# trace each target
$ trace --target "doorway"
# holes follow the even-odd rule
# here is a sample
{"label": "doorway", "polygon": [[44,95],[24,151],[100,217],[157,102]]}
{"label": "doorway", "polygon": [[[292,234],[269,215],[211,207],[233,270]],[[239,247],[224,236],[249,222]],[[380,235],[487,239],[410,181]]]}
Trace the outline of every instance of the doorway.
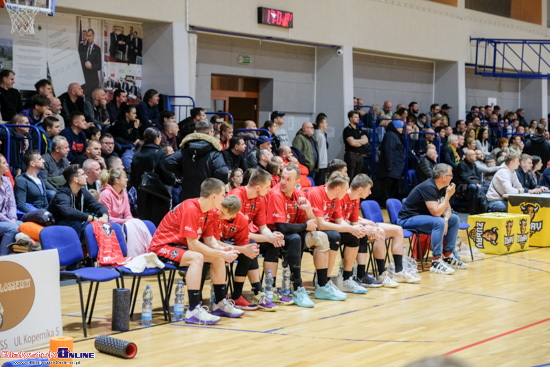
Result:
{"label": "doorway", "polygon": [[[259,78],[233,76],[227,75],[214,75],[213,73],[211,83],[211,98],[214,108],[214,112],[228,112],[233,116],[234,122],[234,129],[243,128],[246,120],[254,120],[258,125]],[[225,120],[229,121],[228,116]]]}

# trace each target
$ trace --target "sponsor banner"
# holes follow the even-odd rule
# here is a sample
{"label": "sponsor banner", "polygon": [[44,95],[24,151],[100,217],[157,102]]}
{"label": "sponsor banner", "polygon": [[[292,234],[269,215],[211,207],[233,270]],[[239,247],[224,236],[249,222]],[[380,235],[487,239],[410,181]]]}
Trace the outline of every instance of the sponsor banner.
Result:
{"label": "sponsor banner", "polygon": [[[528,215],[530,219],[529,235],[530,239],[530,245],[538,247],[546,247],[550,246],[550,241],[547,240],[550,238],[550,228],[548,228],[550,224],[550,196],[542,194],[540,195],[534,195],[510,196],[508,201],[509,213],[515,213]],[[549,221],[545,226],[545,219]]]}
{"label": "sponsor banner", "polygon": [[468,220],[469,228],[468,235],[472,243],[482,252],[488,254],[505,254],[529,249],[529,236],[530,220],[528,215],[524,215],[501,213],[489,213],[487,214],[475,215],[469,216]]}

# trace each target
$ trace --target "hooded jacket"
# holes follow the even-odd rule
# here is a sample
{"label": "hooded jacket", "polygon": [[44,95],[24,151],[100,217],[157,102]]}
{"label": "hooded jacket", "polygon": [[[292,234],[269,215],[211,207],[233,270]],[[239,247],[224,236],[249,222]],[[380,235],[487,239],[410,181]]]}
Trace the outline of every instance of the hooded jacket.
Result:
{"label": "hooded jacket", "polygon": [[82,222],[87,221],[89,213],[98,216],[108,215],[107,209],[94,198],[86,189],[82,188],[75,197],[72,192],[71,188],[67,184],[64,186],[59,188],[48,208],[55,218],[56,222],[63,220],[70,221],[77,221]]}
{"label": "hooded jacket", "polygon": [[186,136],[180,144],[180,150],[166,158],[167,168],[176,174],[176,176],[182,179],[181,184],[180,202],[187,199],[199,197],[201,183],[207,178],[216,178],[226,183],[228,182],[228,170],[222,152],[222,148],[218,141],[213,137],[209,135],[200,133],[194,133]]}
{"label": "hooded jacket", "polygon": [[377,168],[377,178],[386,178],[403,179],[404,175],[405,157],[405,148],[402,141],[403,137],[396,129],[392,123],[388,124],[381,146],[380,153],[380,157]]}
{"label": "hooded jacket", "polygon": [[292,146],[299,149],[303,151],[306,159],[305,165],[310,172],[315,171],[318,167],[319,153],[319,149],[316,137],[312,135],[313,144],[315,144],[315,148],[317,151],[317,161],[315,161],[315,151],[309,136],[304,134],[301,128],[296,134],[295,138],[293,139]]}
{"label": "hooded jacket", "polygon": [[543,163],[543,167],[546,167],[547,162],[550,160],[550,142],[545,139],[543,135],[533,135],[530,139],[526,141],[523,151],[523,153],[531,155],[531,156],[536,155],[540,157]]}

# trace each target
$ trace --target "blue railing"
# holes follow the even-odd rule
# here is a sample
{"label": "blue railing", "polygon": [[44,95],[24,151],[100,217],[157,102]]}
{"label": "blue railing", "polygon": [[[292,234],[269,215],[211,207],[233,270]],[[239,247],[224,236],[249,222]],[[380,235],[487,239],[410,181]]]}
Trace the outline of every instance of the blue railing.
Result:
{"label": "blue railing", "polygon": [[6,124],[2,124],[4,125],[0,125],[0,128],[2,128],[6,131],[7,139],[7,150],[6,148],[7,155],[6,159],[9,166],[10,160],[10,156],[11,138],[10,140],[11,135],[10,130],[7,128],[12,127],[17,127],[21,128],[22,127],[26,127],[31,128],[35,130],[37,134],[38,147],[38,151],[41,152],[41,133],[37,126],[31,125],[26,125]]}

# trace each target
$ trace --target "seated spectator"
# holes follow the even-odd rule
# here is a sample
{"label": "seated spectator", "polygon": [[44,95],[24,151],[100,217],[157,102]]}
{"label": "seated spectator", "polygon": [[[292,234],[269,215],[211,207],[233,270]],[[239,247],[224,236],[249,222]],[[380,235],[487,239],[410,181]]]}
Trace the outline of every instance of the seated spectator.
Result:
{"label": "seated spectator", "polygon": [[481,175],[477,170],[475,163],[476,159],[476,154],[474,148],[465,152],[465,159],[460,162],[456,171],[457,192],[461,194],[466,194],[468,203],[468,212],[471,214],[477,214],[476,202],[477,204],[478,191],[482,189],[482,179]]}
{"label": "seated spectator", "polygon": [[458,139],[458,147],[457,152],[461,161],[464,157],[465,149],[464,151],[465,145],[465,137],[462,135],[457,135]]}
{"label": "seated spectator", "polygon": [[[309,172],[306,166],[302,165],[293,155],[292,150],[289,146],[282,145],[279,149],[279,155],[283,160],[286,166],[289,162],[293,163],[297,165],[300,171],[300,178],[299,182],[302,189],[311,187],[311,181],[309,181],[308,176]],[[330,167],[330,163],[327,169],[327,176],[330,177]]]}
{"label": "seated spectator", "polygon": [[18,211],[25,213],[32,211],[26,205],[26,203],[32,204],[36,209],[47,209],[49,203],[55,194],[55,188],[42,177],[38,176],[39,172],[44,169],[45,162],[37,150],[28,150],[24,155],[23,160],[26,167],[26,172],[18,176],[15,181],[14,192]]}
{"label": "seated spectator", "polygon": [[[487,128],[486,127],[482,127],[479,131],[478,138],[476,141],[476,150],[480,150],[484,155],[489,155],[490,153],[489,132]],[[467,140],[469,139],[468,137]]]}
{"label": "seated spectator", "polygon": [[536,155],[542,158],[543,167],[546,167],[550,158],[550,142],[546,139],[544,135],[546,131],[545,126],[541,124],[539,124],[536,129],[536,133],[532,136],[526,141],[525,146],[523,152],[530,155]]}
{"label": "seated spectator", "polygon": [[86,176],[86,184],[87,182],[86,188],[89,190],[95,190],[99,193],[101,193],[101,183],[99,179],[100,174],[101,170],[100,164],[94,159],[88,159],[83,162],[82,167]]}
{"label": "seated spectator", "polygon": [[28,96],[23,109],[32,109],[34,105],[33,98],[36,95],[42,95],[50,99],[53,95],[53,90],[51,81],[47,79],[40,79],[34,86],[35,90],[32,94]]}
{"label": "seated spectator", "polygon": [[67,140],[64,136],[57,136],[52,139],[52,151],[42,156],[44,160],[44,169],[40,172],[41,177],[47,179],[53,186],[58,187],[64,185],[65,181],[63,176],[63,172],[70,164],[67,158],[70,149]]}
{"label": "seated spectator", "polygon": [[86,137],[85,132],[88,126],[84,115],[82,112],[74,111],[67,120],[71,124],[61,131],[60,135],[64,136],[69,144],[70,151],[67,157],[69,161],[75,160],[78,155],[83,152],[86,145]]}
{"label": "seated spectator", "polygon": [[[1,148],[2,150],[2,154],[10,159],[10,167],[13,177],[18,176],[22,171],[24,169],[22,157],[25,152],[29,149],[33,149],[32,138],[29,132],[29,127],[18,127],[9,127],[10,138],[9,151],[8,150],[8,144],[2,144]],[[18,125],[30,125],[27,117],[21,114],[16,114],[12,119],[11,124]],[[0,132],[2,135],[6,133],[3,128]]]}
{"label": "seated spectator", "polygon": [[433,169],[437,163],[438,154],[435,148],[431,145],[432,148],[428,149],[427,153],[420,159],[418,164],[416,168],[416,172],[418,183],[421,183],[428,179],[432,177]]}
{"label": "seated spectator", "polygon": [[530,134],[536,134],[536,129],[538,124],[537,120],[531,120],[529,127],[527,132]]}
{"label": "seated spectator", "polygon": [[271,183],[271,187],[273,187],[278,183],[280,182],[280,176],[281,170],[279,164],[272,160],[277,157],[274,157],[273,157],[271,161],[267,164],[266,170],[270,173],[272,178]]}
{"label": "seated spectator", "polygon": [[[235,135],[243,138],[246,144],[246,148],[245,153],[247,154],[252,150],[253,150],[256,145],[256,141],[258,134],[257,132],[247,131],[238,131]],[[245,123],[244,128],[247,129],[258,129],[258,128],[255,122],[251,120],[246,120]],[[272,153],[275,154],[275,152]]]}
{"label": "seated spectator", "polygon": [[210,121],[212,124],[215,132],[220,132],[220,130],[221,126],[224,121],[224,119],[218,115],[216,114],[215,114],[211,116]]}
{"label": "seated spectator", "polygon": [[427,128],[423,130],[427,134],[421,134],[415,145],[416,145],[415,150],[415,154],[419,157],[426,154],[428,146],[431,145],[437,148],[437,144],[441,139],[435,135],[435,131],[431,128]]}
{"label": "seated spectator", "polygon": [[243,137],[232,137],[230,140],[229,149],[225,149],[222,153],[226,164],[229,170],[232,171],[238,168],[240,168],[243,172],[249,169],[244,158],[244,154],[246,147]]}
{"label": "seated spectator", "polygon": [[[159,122],[158,127],[161,131],[165,128],[166,124],[170,122],[173,123],[177,124],[175,113],[169,110],[165,110],[160,113],[160,118]],[[178,127],[178,133],[179,131],[179,125]]]}
{"label": "seated spectator", "polygon": [[118,157],[118,154],[114,152],[115,146],[115,144],[113,136],[109,133],[104,133],[106,134],[102,134],[100,139],[98,140],[101,144],[101,156],[106,160],[111,158],[112,157]]}
{"label": "seated spectator", "polygon": [[34,126],[44,121],[45,118],[51,115],[51,111],[49,109],[50,102],[49,98],[41,94],[37,94],[32,97],[32,101],[33,107],[28,108],[21,111],[21,114],[25,115],[29,120],[30,124]]}
{"label": "seated spectator", "polygon": [[108,211],[111,222],[117,223],[122,225],[127,221],[134,218],[133,217],[130,210],[128,195],[126,191],[128,180],[124,170],[117,168],[113,168],[108,171],[106,187],[101,192],[99,202],[104,205]]}
{"label": "seated spectator", "polygon": [[521,156],[524,148],[524,144],[522,140],[522,136],[520,135],[513,135],[510,139],[510,141],[509,152],[519,156]]}
{"label": "seated spectator", "polygon": [[271,139],[266,136],[261,136],[257,138],[255,148],[249,151],[246,160],[247,167],[252,168],[256,167],[258,163],[257,151],[260,149],[272,150],[272,139]]}
{"label": "seated spectator", "polygon": [[267,170],[267,165],[271,160],[273,157],[273,153],[272,155],[271,150],[265,149],[261,149],[257,151],[258,164],[254,167],[250,167],[253,168],[257,168],[265,170]]}
{"label": "seated spectator", "polygon": [[124,170],[124,165],[123,167],[122,161],[119,157],[115,156],[111,156],[107,161],[106,163],[107,165],[107,169],[109,170],[113,168],[118,168]]}
{"label": "seated spectator", "polygon": [[427,115],[423,113],[420,113],[417,118],[416,123],[420,130],[424,130],[430,127],[427,121]]}
{"label": "seated spectator", "polygon": [[241,168],[237,168],[233,170],[232,170],[230,174],[229,181],[226,185],[226,193],[228,193],[232,190],[236,188],[241,186],[243,182],[244,173],[242,169]]}
{"label": "seated spectator", "polygon": [[65,128],[65,121],[62,115],[61,116],[62,107],[59,98],[55,97],[50,97],[50,102],[49,109],[51,112],[51,117],[57,118],[59,120],[60,124],[60,130],[66,129]]}
{"label": "seated spectator", "polygon": [[115,140],[120,146],[119,150],[122,155],[123,164],[125,168],[129,168],[131,164],[134,153],[135,146],[140,142],[140,135],[141,121],[136,118],[136,109],[133,105],[128,105],[123,114],[114,124],[109,131],[113,136]]}
{"label": "seated spectator", "polygon": [[11,121],[16,114],[23,109],[23,105],[21,96],[18,90],[13,88],[15,81],[15,73],[11,70],[5,69],[0,72],[0,108],[1,116],[3,121]]}
{"label": "seated spectator", "polygon": [[[177,142],[177,137],[179,133],[179,129],[178,124],[174,121],[164,121],[163,128],[161,131],[161,144],[169,146],[173,149],[174,152],[179,149]],[[165,112],[171,112],[169,111],[162,111]]]}
{"label": "seated spectator", "polygon": [[222,123],[220,127],[220,144],[222,145],[222,149],[224,150],[228,149],[230,144],[230,140],[233,136],[233,126],[230,124],[224,121]]}
{"label": "seated spectator", "polygon": [[37,126],[41,133],[41,145],[40,149],[42,154],[50,152],[52,148],[52,140],[54,137],[59,135],[61,131],[60,122],[56,117],[50,116],[45,118],[43,122],[37,125]]}
{"label": "seated spectator", "polygon": [[127,92],[122,89],[116,89],[113,94],[113,98],[106,106],[109,116],[109,121],[113,122],[117,121],[120,117],[121,112],[126,108],[127,96]]}
{"label": "seated spectator", "polygon": [[160,119],[160,114],[158,109],[159,97],[158,92],[154,89],[150,89],[146,91],[142,101],[137,107],[137,115],[139,120],[142,124],[142,131],[149,127],[158,126]]}
{"label": "seated spectator", "polygon": [[532,166],[533,166],[530,172],[530,174],[533,178],[534,182],[536,182],[537,186],[540,186],[541,180],[541,176],[542,176],[540,171],[542,167],[542,161],[540,157],[535,155],[533,156],[532,157]]}
{"label": "seated spectator", "polygon": [[460,158],[457,151],[459,147],[458,135],[454,135],[449,136],[447,146],[442,150],[441,157],[441,162],[449,165],[454,171],[460,161]]}
{"label": "seated spectator", "polygon": [[483,184],[484,183],[489,184],[497,170],[498,171],[499,167],[494,164],[496,161],[492,160],[492,164],[490,167],[488,163],[489,161],[488,159],[486,164],[485,161],[485,156],[481,150],[476,150],[476,159],[475,163],[478,173],[481,174]]}
{"label": "seated spectator", "polygon": [[439,136],[440,139],[439,139],[442,143],[443,147],[444,146],[447,144],[447,139],[448,135],[446,135],[445,127],[443,126],[439,126],[435,128],[434,129],[435,133]]}
{"label": "seated spectator", "polygon": [[431,246],[433,257],[430,272],[442,274],[454,274],[454,268],[465,269],[469,266],[453,256],[460,222],[459,217],[452,212],[449,202],[455,191],[455,186],[451,181],[453,177],[453,171],[449,165],[442,163],[434,166],[433,177],[414,187],[398,215],[397,224],[403,228],[417,231],[431,235]]}
{"label": "seated spectator", "polygon": [[497,160],[499,156],[501,156],[500,152],[505,152],[506,154],[510,153],[508,148],[509,144],[509,140],[506,138],[499,138],[497,141],[496,146],[491,152],[490,156],[489,157],[493,159]]}
{"label": "seated spectator", "polygon": [[106,108],[107,104],[105,90],[98,88],[92,91],[92,99],[85,100],[84,107],[84,112],[87,117],[88,121],[94,123],[97,127],[101,129],[106,127],[110,125],[111,121],[110,120],[109,114]]}
{"label": "seated spectator", "polygon": [[100,141],[99,140],[101,136],[101,131],[96,125],[92,125],[87,128],[86,133],[87,141],[94,140]]}
{"label": "seated spectator", "polygon": [[460,135],[465,133],[466,131],[466,124],[464,120],[458,120],[456,123],[454,130],[453,128],[453,133],[456,135]]}
{"label": "seated spectator", "polygon": [[0,199],[3,204],[0,210],[0,235],[2,238],[0,242],[0,256],[8,255],[9,253],[8,245],[14,242],[16,234],[19,233],[18,228],[21,222],[17,223],[16,208],[16,203],[12,186],[9,178],[5,176],[9,169],[6,159],[2,156],[0,156],[0,176],[2,180],[2,183],[0,187]]}
{"label": "seated spectator", "polygon": [[71,227],[81,236],[84,229],[88,222],[97,221],[105,222],[109,221],[109,217],[107,209],[94,198],[87,189],[83,189],[86,185],[86,175],[83,170],[76,165],[69,165],[63,173],[66,183],[63,187],[58,188],[57,192],[49,206],[48,209],[53,215],[57,225],[63,225]]}
{"label": "seated spectator", "polygon": [[540,191],[534,191],[534,193],[549,191],[545,186],[540,187],[537,183],[536,178],[532,175],[533,165],[533,160],[531,156],[523,153],[520,157],[520,167],[515,171],[519,181],[524,189],[524,192],[534,189],[540,189]]}
{"label": "seated spectator", "polygon": [[82,113],[85,111],[84,104],[84,91],[79,83],[70,83],[67,92],[63,93],[59,98],[62,107],[61,112],[64,121],[68,122],[72,120],[71,117],[74,112]]}
{"label": "seated spectator", "polygon": [[[269,120],[266,120],[262,128],[266,130],[268,130],[269,134],[267,132],[261,131],[260,134],[262,136],[266,136],[272,139],[276,132],[278,127],[273,121]],[[252,127],[255,128],[257,127]]]}
{"label": "seated spectator", "polygon": [[88,141],[86,149],[83,154],[81,154],[74,159],[73,164],[77,164],[82,167],[84,162],[87,160],[94,160],[98,162],[100,166],[100,169],[106,169],[106,164],[104,159],[101,154],[101,144],[97,139]]}
{"label": "seated spectator", "polygon": [[512,154],[506,156],[504,162],[505,164],[501,166],[494,176],[491,182],[487,195],[487,199],[489,203],[488,208],[494,212],[507,212],[508,208],[507,200],[503,195],[523,193],[525,191],[518,179],[516,172],[519,166],[519,156]]}
{"label": "seated spectator", "polygon": [[296,133],[295,137],[292,142],[292,146],[296,148],[301,150],[304,154],[305,158],[305,165],[309,171],[309,177],[315,180],[315,175],[317,170],[319,166],[319,149],[318,145],[317,140],[314,135],[315,130],[312,123],[306,120],[303,124],[301,129]]}
{"label": "seated spectator", "polygon": [[178,123],[179,129],[178,146],[186,136],[195,132],[195,125],[200,121],[206,121],[206,116],[204,108],[199,107],[195,107],[190,110],[190,116],[183,120]]}

